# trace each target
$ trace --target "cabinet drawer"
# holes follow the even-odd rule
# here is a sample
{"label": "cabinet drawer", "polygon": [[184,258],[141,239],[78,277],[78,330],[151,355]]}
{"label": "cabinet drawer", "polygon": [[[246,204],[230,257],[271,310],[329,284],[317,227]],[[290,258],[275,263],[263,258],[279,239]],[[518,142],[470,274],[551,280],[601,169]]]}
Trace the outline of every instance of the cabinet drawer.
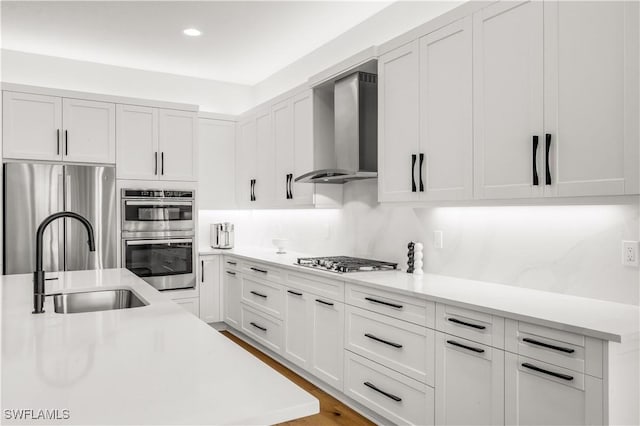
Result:
{"label": "cabinet drawer", "polygon": [[263,312],[274,316],[279,319],[283,318],[284,295],[283,286],[269,282],[265,280],[259,280],[242,274],[242,302],[247,304]]}
{"label": "cabinet drawer", "polygon": [[601,340],[592,338],[577,334],[546,327],[508,319],[505,326],[505,349],[511,352],[575,371],[585,373],[597,377],[603,377],[603,345]]}
{"label": "cabinet drawer", "polygon": [[280,353],[283,339],[282,321],[273,319],[243,304],[241,307],[241,322],[242,331],[275,352]]}
{"label": "cabinet drawer", "polygon": [[283,283],[283,274],[282,270],[273,267],[262,263],[256,262],[240,261],[242,262],[238,262],[241,272],[247,276],[251,276],[279,283]]}
{"label": "cabinet drawer", "polygon": [[345,350],[345,382],[344,393],[380,415],[398,424],[433,425],[434,421],[434,390],[430,387],[353,353]]}
{"label": "cabinet drawer", "polygon": [[337,301],[344,302],[344,282],[337,280],[330,279],[322,277],[318,277],[313,275],[294,272],[287,272],[286,277],[287,284],[298,289],[307,291],[311,293]]}
{"label": "cabinet drawer", "polygon": [[372,288],[351,284],[347,284],[346,289],[346,303],[399,319],[432,328],[434,327],[434,303],[429,301],[423,300]]}
{"label": "cabinet drawer", "polygon": [[504,318],[480,312],[438,303],[436,306],[436,329],[449,334],[494,347],[504,349]]}
{"label": "cabinet drawer", "polygon": [[345,348],[350,350],[408,376],[433,386],[434,376],[434,331],[414,324],[402,321],[355,307],[347,306],[346,332],[345,337]]}
{"label": "cabinet drawer", "polygon": [[235,271],[239,271],[239,267],[240,261],[235,258],[225,256],[223,259],[223,267],[226,269],[230,269]]}

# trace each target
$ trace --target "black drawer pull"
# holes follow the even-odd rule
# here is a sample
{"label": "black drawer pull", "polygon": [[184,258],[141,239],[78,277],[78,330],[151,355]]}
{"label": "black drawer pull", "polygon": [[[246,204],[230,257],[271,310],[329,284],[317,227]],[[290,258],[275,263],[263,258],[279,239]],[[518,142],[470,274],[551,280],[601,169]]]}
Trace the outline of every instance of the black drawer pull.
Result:
{"label": "black drawer pull", "polygon": [[228,261],[227,260],[227,264],[231,265],[235,265],[234,266],[238,264],[236,262]]}
{"label": "black drawer pull", "polygon": [[447,340],[446,342],[451,345],[466,349],[477,353],[484,353],[485,351],[484,349],[478,348],[473,347],[462,344],[452,340]]}
{"label": "black drawer pull", "polygon": [[254,290],[250,291],[250,293],[259,297],[267,299],[266,298],[269,296],[253,291]]}
{"label": "black drawer pull", "polygon": [[258,272],[266,274],[268,273],[268,271],[253,267],[250,267],[250,269],[256,272]]}
{"label": "black drawer pull", "polygon": [[395,342],[390,342],[368,333],[365,333],[364,336],[373,340],[386,344],[395,348],[402,348],[403,346],[402,344],[394,343]]}
{"label": "black drawer pull", "polygon": [[459,320],[455,318],[447,318],[448,321],[461,325],[477,329],[482,330],[486,329],[486,327],[481,325],[474,324]]}
{"label": "black drawer pull", "polygon": [[572,381],[573,380],[573,376],[568,375],[560,373],[549,371],[528,363],[522,363],[521,366],[544,374],[545,374],[558,378],[568,381]]}
{"label": "black drawer pull", "polygon": [[235,272],[229,271],[227,269],[226,273],[230,275],[235,276],[236,274]]}
{"label": "black drawer pull", "polygon": [[334,303],[325,301],[320,299],[316,299],[315,298],[316,302],[326,305],[330,306],[334,306]]}
{"label": "black drawer pull", "polygon": [[366,300],[370,302],[383,305],[392,307],[398,309],[402,309],[403,307],[403,305],[396,304],[389,302],[383,301],[376,299],[368,297],[365,297],[365,301]]}
{"label": "black drawer pull", "polygon": [[384,391],[380,389],[373,384],[369,382],[364,382],[363,384],[368,387],[375,391],[380,393],[385,396],[397,402],[403,401],[402,400],[402,398]]}
{"label": "black drawer pull", "polygon": [[288,290],[288,293],[298,296],[302,296],[304,294],[290,290]]}
{"label": "black drawer pull", "polygon": [[522,338],[523,342],[529,343],[535,345],[559,351],[566,353],[574,353],[575,351],[574,349],[562,347],[542,342],[534,340],[535,339],[526,338]]}
{"label": "black drawer pull", "polygon": [[260,329],[262,331],[266,332],[267,330],[267,328],[261,326],[256,324],[257,323],[251,322],[250,321],[250,325],[251,325],[256,328]]}

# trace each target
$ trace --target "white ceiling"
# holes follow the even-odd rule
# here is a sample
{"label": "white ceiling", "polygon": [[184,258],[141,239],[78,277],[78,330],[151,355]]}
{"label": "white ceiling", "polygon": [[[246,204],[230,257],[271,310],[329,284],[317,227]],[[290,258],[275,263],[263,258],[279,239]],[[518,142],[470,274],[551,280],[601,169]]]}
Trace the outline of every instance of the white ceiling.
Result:
{"label": "white ceiling", "polygon": [[[60,2],[56,1],[1,1],[2,48],[60,57],[251,85],[259,82],[346,31],[389,5],[392,1],[203,1],[199,2],[181,1],[85,1]],[[187,37],[181,30],[191,27],[199,29],[203,34],[199,37]]]}

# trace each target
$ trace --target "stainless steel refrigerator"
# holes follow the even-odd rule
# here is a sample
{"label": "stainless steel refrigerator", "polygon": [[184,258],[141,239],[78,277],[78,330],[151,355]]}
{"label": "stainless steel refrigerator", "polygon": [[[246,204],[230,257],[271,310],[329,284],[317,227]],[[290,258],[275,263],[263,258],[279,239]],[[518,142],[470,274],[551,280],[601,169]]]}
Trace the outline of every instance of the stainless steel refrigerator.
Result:
{"label": "stainless steel refrigerator", "polygon": [[112,268],[116,267],[117,251],[115,168],[106,166],[87,166],[29,163],[4,163],[3,168],[4,175],[3,258],[3,274],[31,273],[35,267],[35,244],[36,230],[43,219],[53,213],[61,211],[72,211],[86,217],[94,227],[96,247],[96,253],[88,251],[86,229],[76,220],[60,219],[52,223],[45,232],[43,243],[43,264],[46,272]]}

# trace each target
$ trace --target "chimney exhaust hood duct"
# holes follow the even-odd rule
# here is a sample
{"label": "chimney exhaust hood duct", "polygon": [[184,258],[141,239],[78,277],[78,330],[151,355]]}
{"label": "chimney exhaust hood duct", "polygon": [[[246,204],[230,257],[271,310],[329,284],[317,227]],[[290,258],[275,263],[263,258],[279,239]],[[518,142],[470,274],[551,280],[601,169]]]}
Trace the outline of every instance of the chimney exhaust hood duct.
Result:
{"label": "chimney exhaust hood duct", "polygon": [[377,75],[363,72],[356,72],[348,76],[336,81],[334,87],[334,151],[336,168],[315,170],[297,177],[296,182],[341,184],[355,180],[377,178],[377,108],[378,104],[377,87]]}

